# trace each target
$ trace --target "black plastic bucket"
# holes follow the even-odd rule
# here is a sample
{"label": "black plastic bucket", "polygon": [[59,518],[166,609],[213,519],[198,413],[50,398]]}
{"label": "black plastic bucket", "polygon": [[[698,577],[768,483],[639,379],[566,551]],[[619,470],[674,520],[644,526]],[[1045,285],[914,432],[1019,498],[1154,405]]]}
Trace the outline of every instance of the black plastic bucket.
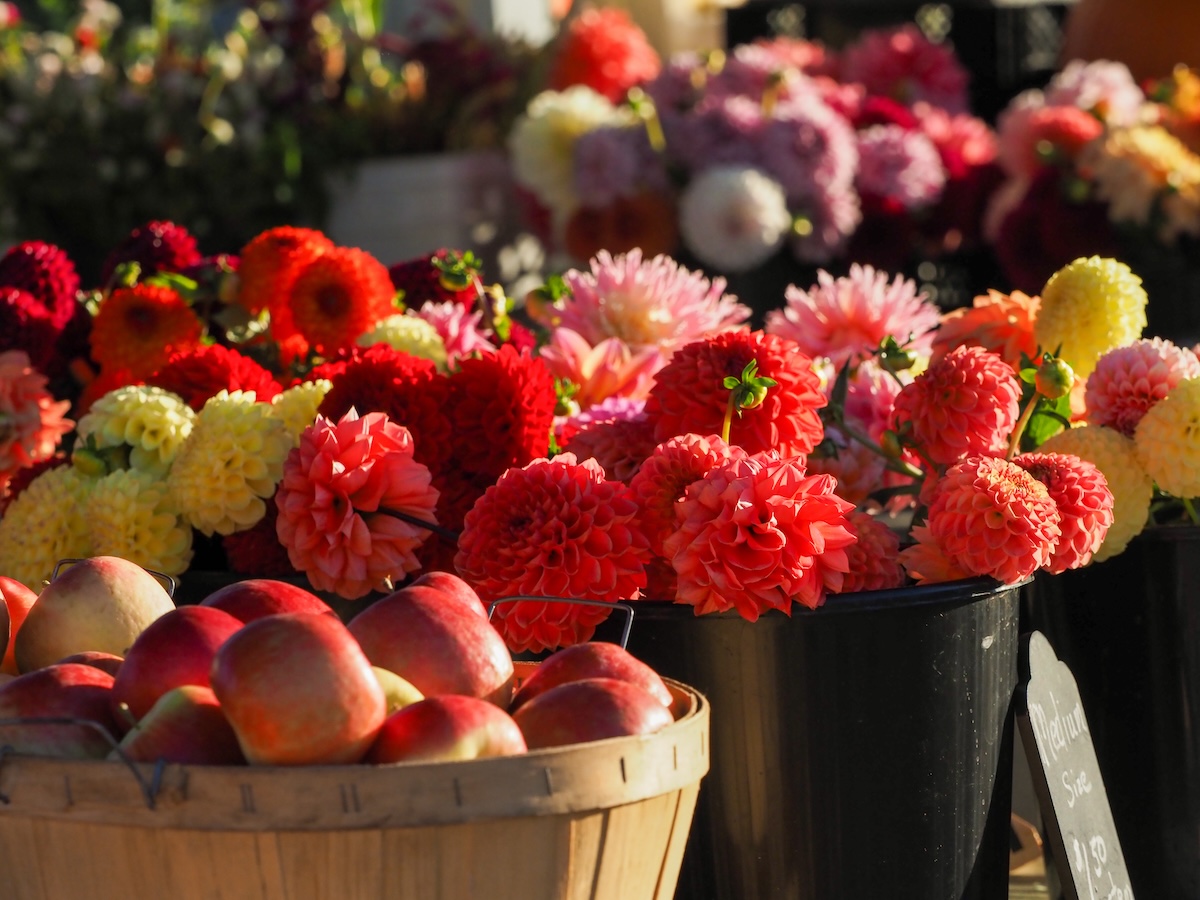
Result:
{"label": "black plastic bucket", "polygon": [[769,614],[750,624],[733,613],[696,617],[689,606],[639,602],[628,649],[664,674],[694,686],[708,697],[713,708],[711,769],[701,793],[680,877],[678,900],[1005,900],[1008,895],[1014,695],[1017,682],[1019,589],[982,579],[938,585],[831,597],[822,609]]}
{"label": "black plastic bucket", "polygon": [[1135,896],[1155,900],[1197,900],[1200,896],[1200,526],[1176,526],[1151,529],[1136,537],[1122,554],[1103,562],[1055,576],[1039,576],[1023,590],[1027,624],[1043,632],[1076,678]]}

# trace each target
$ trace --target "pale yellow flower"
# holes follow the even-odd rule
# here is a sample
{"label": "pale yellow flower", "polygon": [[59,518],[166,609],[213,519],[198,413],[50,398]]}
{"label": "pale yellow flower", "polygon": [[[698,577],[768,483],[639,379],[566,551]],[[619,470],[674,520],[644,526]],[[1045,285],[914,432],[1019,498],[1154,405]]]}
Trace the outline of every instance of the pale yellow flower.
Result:
{"label": "pale yellow flower", "polygon": [[129,463],[131,467],[159,476],[165,475],[180,448],[192,430],[196,416],[184,400],[176,394],[149,385],[129,385],[111,391],[94,402],[77,426],[80,447],[90,436],[98,449],[126,446],[130,448]]}
{"label": "pale yellow flower", "polygon": [[184,522],[168,491],[166,483],[148,473],[130,469],[113,472],[97,481],[86,500],[86,518],[94,554],[121,557],[151,570],[174,576],[185,572],[192,557],[192,528]]}
{"label": "pale yellow flower", "polygon": [[1134,438],[1139,461],[1161,490],[1176,497],[1189,498],[1200,496],[1200,378],[1182,380],[1161,400],[1150,408],[1138,423]]}
{"label": "pale yellow flower", "polygon": [[271,402],[274,415],[283,422],[288,433],[292,439],[292,445],[297,446],[301,435],[305,429],[314,423],[321,403],[333,385],[329,379],[316,379],[312,381],[300,383],[276,395]]}
{"label": "pale yellow flower", "polygon": [[444,370],[447,362],[447,351],[442,339],[433,325],[420,317],[408,314],[396,314],[383,319],[371,330],[358,337],[357,344],[366,347],[383,342],[396,350],[429,360]]}
{"label": "pale yellow flower", "polygon": [[85,514],[87,497],[97,481],[68,465],[47,470],[36,477],[9,505],[0,519],[0,573],[16,579],[39,593],[45,581],[49,581],[59,560],[93,556],[90,531]]}

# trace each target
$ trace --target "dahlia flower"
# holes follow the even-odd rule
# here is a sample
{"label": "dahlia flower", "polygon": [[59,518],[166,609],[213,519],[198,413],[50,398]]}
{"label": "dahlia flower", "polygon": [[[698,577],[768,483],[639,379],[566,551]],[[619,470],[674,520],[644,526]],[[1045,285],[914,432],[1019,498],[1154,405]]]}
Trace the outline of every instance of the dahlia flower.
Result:
{"label": "dahlia flower", "polygon": [[646,127],[639,125],[623,127],[601,127],[581,135],[575,146],[573,165],[573,183],[582,207],[597,210],[613,205],[646,189],[662,191],[669,187],[669,180],[661,159],[651,145]]}
{"label": "dahlia flower", "polygon": [[195,424],[196,415],[180,396],[160,388],[144,385],[127,385],[107,393],[92,403],[88,412],[79,420],[77,431],[79,438],[94,444],[96,449],[128,447],[130,466],[157,476],[165,476]]}
{"label": "dahlia flower", "polygon": [[172,498],[188,523],[209,537],[215,532],[224,535],[250,527],[265,515],[264,499],[271,497],[281,476],[284,459],[291,448],[291,440],[281,420],[273,416],[270,404],[258,404],[253,393],[222,391],[209,400],[196,418],[192,431],[178,451],[168,476],[168,484]]}
{"label": "dahlia flower", "polygon": [[441,249],[435,252],[399,262],[389,266],[389,274],[396,292],[400,296],[407,308],[414,309],[428,303],[440,304],[451,303],[470,308],[476,303],[477,293],[472,284],[459,288],[443,281],[442,270],[434,263],[447,260],[450,254],[449,250]]}
{"label": "dahlia flower", "polygon": [[36,478],[8,505],[0,522],[0,572],[21,582],[36,592],[49,580],[59,560],[93,556],[90,531],[85,513],[87,496],[96,481],[68,465],[49,469]]}
{"label": "dahlia flower", "polygon": [[1200,495],[1200,378],[1190,378],[1180,382],[1144,415],[1136,428],[1134,438],[1138,460],[1161,490],[1176,497],[1191,498]]}
{"label": "dahlia flower", "polygon": [[274,413],[284,424],[286,430],[296,444],[304,430],[314,423],[321,405],[332,386],[332,382],[326,379],[317,378],[313,380],[299,383],[272,398],[271,403]]}
{"label": "dahlia flower", "polygon": [[841,60],[843,80],[863,83],[869,93],[890,97],[910,105],[921,100],[955,113],[967,112],[967,89],[969,76],[950,47],[932,42],[912,23],[892,29],[874,29],[864,32],[859,38],[844,49]]}
{"label": "dahlia flower", "polygon": [[873,516],[861,511],[852,511],[847,515],[848,527],[858,539],[846,549],[848,569],[843,578],[840,593],[899,588],[905,582],[905,571],[899,562],[900,542],[899,535],[883,522]]}
{"label": "dahlia flower", "polygon": [[251,577],[279,578],[293,576],[297,574],[286,549],[280,542],[277,531],[278,510],[274,498],[266,502],[266,513],[260,521],[248,529],[225,536],[220,541],[232,572]]}
{"label": "dahlia flower", "polygon": [[721,433],[730,394],[723,382],[727,376],[739,377],[749,362],[757,361],[759,376],[776,380],[777,386],[769,390],[763,403],[732,420],[729,441],[752,453],[771,449],[789,457],[810,453],[823,437],[823,427],[817,411],[827,404],[812,362],[793,341],[759,331],[719,334],[683,347],[659,373],[647,399],[646,412],[655,424],[655,437],[662,442],[682,433]]}
{"label": "dahlia flower", "polygon": [[289,332],[290,328],[280,330],[278,318],[285,318],[291,285],[298,272],[309,262],[335,246],[327,236],[314,229],[279,226],[262,232],[241,248],[238,272],[239,288],[237,297],[239,304],[254,314],[269,309],[272,315],[272,330]]}
{"label": "dahlia flower", "polygon": [[[1062,533],[1058,508],[1044,485],[1018,465],[999,457],[973,455],[950,467],[938,483],[926,520],[927,535],[953,567],[969,575],[988,576],[1007,584],[1017,583],[1049,564]],[[915,555],[909,547],[901,552],[901,560],[913,575],[907,561]]]}
{"label": "dahlia flower", "polygon": [[269,402],[283,389],[270,372],[251,358],[233,349],[217,344],[192,346],[172,353],[163,366],[147,377],[147,382],[182,397],[192,410],[199,411],[208,399],[221,391],[253,391],[260,402]]}
{"label": "dahlia flower", "polygon": [[1071,455],[1038,452],[1017,455],[1012,461],[1045,485],[1060,514],[1061,536],[1045,569],[1053,575],[1086,565],[1102,544],[1113,521],[1113,496],[1101,471],[1095,464]]}
{"label": "dahlia flower", "polygon": [[101,285],[108,285],[118,266],[124,263],[138,263],[142,279],[159,272],[181,273],[200,262],[201,257],[195,237],[184,227],[169,221],[151,221],[132,230],[106,257],[101,273]]}
{"label": "dahlia flower", "polygon": [[496,350],[481,322],[483,313],[479,310],[474,310],[452,301],[435,302],[426,301],[415,314],[433,326],[443,344],[447,365],[454,365],[463,357],[478,353]]}
{"label": "dahlia flower", "polygon": [[447,363],[447,351],[435,325],[412,313],[401,313],[384,317],[372,328],[360,335],[356,342],[359,346],[366,347],[379,343],[384,343],[397,350],[428,359],[444,370]]}
{"label": "dahlia flower", "polygon": [[120,556],[148,569],[174,576],[185,571],[192,558],[193,529],[184,522],[169,495],[166,482],[149,473],[132,469],[115,471],[99,479],[92,487],[87,499],[84,517],[90,532],[92,555]]}
{"label": "dahlia flower", "polygon": [[64,328],[74,315],[78,306],[77,297],[80,281],[74,264],[66,252],[57,246],[40,241],[26,241],[9,248],[0,259],[0,285],[16,287],[29,293],[39,301],[50,314],[52,325],[58,330]]}
{"label": "dahlia flower", "polygon": [[1134,440],[1106,426],[1077,426],[1060,432],[1043,442],[1038,449],[1042,453],[1068,454],[1093,463],[1102,473],[1113,496],[1113,520],[1103,541],[1093,556],[1093,561],[1099,562],[1122,553],[1132,538],[1142,531],[1148,519],[1153,492],[1153,480],[1140,463]]}
{"label": "dahlia flower", "polygon": [[1146,97],[1125,64],[1104,60],[1088,61],[1072,60],[1053,76],[1044,92],[1045,102],[1048,106],[1075,106],[1099,116],[1110,126],[1130,125],[1139,119]]}
{"label": "dahlia flower", "polygon": [[685,187],[680,199],[679,219],[681,235],[686,246],[702,262],[724,272],[742,272],[758,267],[780,249],[793,223],[782,186],[760,170],[749,166],[719,165],[704,170]]}
{"label": "dahlia flower", "polygon": [[1106,425],[1132,438],[1138,423],[1148,410],[1169,393],[1181,380],[1200,377],[1200,362],[1192,350],[1179,347],[1167,340],[1155,337],[1139,339],[1125,346],[1116,348],[1101,356],[1086,383],[1085,401],[1087,423],[1094,425]]}
{"label": "dahlia flower", "polygon": [[663,553],[678,575],[677,602],[692,605],[697,615],[734,609],[750,622],[772,608],[789,614],[794,601],[813,609],[823,604],[827,592],[839,592],[849,566],[846,550],[856,539],[845,517],[854,507],[834,494],[835,480],[824,475],[806,476],[803,463],[797,458],[780,459],[765,455],[736,460],[713,470],[687,488],[676,512],[677,528],[663,541]]}
{"label": "dahlia flower", "polygon": [[0,495],[4,490],[4,486],[16,471],[53,455],[63,436],[71,431],[74,422],[63,417],[70,407],[70,401],[56,401],[47,389],[47,378],[31,366],[28,355],[19,349],[0,353]]}
{"label": "dahlia flower", "polygon": [[103,300],[93,319],[89,340],[93,359],[104,369],[126,369],[140,377],[148,376],[164,365],[174,352],[199,345],[204,326],[182,297],[169,287],[146,284],[117,288]]}
{"label": "dahlia flower", "polygon": [[847,121],[814,95],[807,95],[779,103],[763,127],[761,138],[761,163],[763,170],[780,184],[789,200],[794,202],[849,189],[853,184],[859,161],[858,145],[853,127]]}
{"label": "dahlia flower", "polygon": [[998,356],[980,347],[960,347],[942,357],[900,391],[895,400],[894,416],[897,430],[912,441],[924,457],[937,464],[952,464],[969,454],[999,453],[1005,449],[1018,417],[1021,388],[1012,368]]}
{"label": "dahlia flower", "polygon": [[861,199],[852,186],[839,190],[832,190],[796,203],[794,224],[788,243],[791,253],[801,262],[819,265],[829,263],[844,252],[848,243],[862,221]]}
{"label": "dahlia flower", "polygon": [[661,68],[661,60],[644,33],[625,10],[617,8],[589,8],[568,19],[552,60],[547,83],[551,89],[560,91],[575,85],[586,85],[613,103],[621,102],[629,88],[651,80],[657,76]]}
{"label": "dahlia flower", "polygon": [[928,356],[941,311],[917,287],[914,281],[898,275],[889,283],[887,274],[872,267],[852,264],[848,275],[835,278],[824,270],[818,271],[816,284],[806,291],[789,284],[786,292],[786,307],[767,313],[765,330],[796,342],[803,352],[814,358],[828,358],[837,369],[849,362],[857,363],[873,355],[885,338],[891,336],[899,343],[908,345],[917,355]]}
{"label": "dahlia flower", "polygon": [[873,196],[898,205],[905,210],[915,210],[933,205],[941,196],[946,184],[946,173],[937,149],[929,138],[920,132],[907,130],[897,125],[876,125],[863,130],[858,136],[859,167],[856,174],[855,184],[860,193]]}
{"label": "dahlia flower", "polygon": [[347,599],[358,599],[373,590],[387,591],[420,565],[414,551],[431,536],[431,530],[393,515],[393,511],[436,525],[434,513],[438,498],[428,469],[413,459],[413,439],[407,430],[377,411],[361,417],[353,409],[336,422],[322,416],[302,435],[300,445],[289,453],[275,499],[278,510],[277,533],[294,568],[305,573],[315,589],[331,591]]}
{"label": "dahlia flower", "polygon": [[1071,365],[1078,376],[1088,377],[1104,353],[1138,339],[1146,325],[1147,294],[1139,278],[1124,264],[1114,259],[1093,256],[1076,260],[1055,273],[1042,290],[1042,301],[1034,326],[1035,341],[1049,351],[1061,347],[1057,354]]}
{"label": "dahlia flower", "polygon": [[559,327],[551,331],[549,339],[540,349],[539,357],[553,376],[570,382],[576,389],[574,399],[583,410],[612,398],[644,399],[654,382],[654,376],[666,362],[664,352],[654,347],[646,347],[635,350],[619,337],[605,338],[594,346],[571,328]]}
{"label": "dahlia flower", "polygon": [[290,287],[288,303],[294,326],[317,353],[330,354],[349,347],[393,311],[394,288],[387,267],[367,252],[354,247],[333,247],[298,268]]}
{"label": "dahlia flower", "polygon": [[656,446],[629,483],[639,505],[639,520],[653,554],[661,557],[663,542],[677,526],[675,511],[688,486],[704,477],[711,471],[737,459],[743,459],[748,455],[741,447],[729,445],[717,435],[682,434]]}
{"label": "dahlia flower", "polygon": [[571,438],[564,449],[575,456],[579,461],[593,459],[600,464],[609,479],[629,484],[646,458],[650,455],[656,445],[653,423],[643,414],[637,416],[593,423],[578,430]]}
{"label": "dahlia flower", "polygon": [[826,474],[836,479],[836,492],[839,496],[857,506],[865,503],[871,494],[885,486],[885,459],[862,442],[848,438],[835,424],[826,428],[822,449],[829,448],[830,452],[810,455],[806,463],[809,474]]}
{"label": "dahlia flower", "polygon": [[0,286],[0,352],[22,349],[29,357],[32,365],[40,370],[44,370],[55,354],[57,341],[62,331],[54,325],[52,313],[43,303],[26,290],[12,286]]}
{"label": "dahlia flower", "polygon": [[1020,365],[1022,354],[1033,360],[1038,348],[1032,334],[1041,301],[1039,296],[1031,297],[1019,291],[1008,294],[989,289],[988,294],[974,297],[971,307],[953,310],[942,315],[940,326],[934,335],[933,344],[934,355],[939,357],[959,346],[976,345],[997,354],[1014,368]]}
{"label": "dahlia flower", "polygon": [[[509,469],[467,513],[455,559],[456,568],[486,602],[517,595],[575,598],[610,602],[633,599],[646,584],[645,565],[649,557],[646,538],[636,524],[637,504],[628,486],[608,479],[595,461],[578,462],[570,453]],[[588,640],[611,611],[602,607],[523,601],[497,606],[493,619],[512,651],[551,649]]]}

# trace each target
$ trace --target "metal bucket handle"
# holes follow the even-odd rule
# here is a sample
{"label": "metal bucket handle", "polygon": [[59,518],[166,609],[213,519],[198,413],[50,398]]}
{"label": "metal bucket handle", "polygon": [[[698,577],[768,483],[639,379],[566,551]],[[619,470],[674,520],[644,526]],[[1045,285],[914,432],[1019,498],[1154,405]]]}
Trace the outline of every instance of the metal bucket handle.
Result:
{"label": "metal bucket handle", "polygon": [[491,620],[496,607],[502,604],[527,601],[532,602],[549,602],[602,607],[610,610],[617,609],[623,612],[626,616],[619,643],[621,649],[626,649],[633,622],[634,612],[632,605],[624,602],[611,602],[576,598],[530,595],[514,595],[494,600],[488,607],[488,619]]}
{"label": "metal bucket handle", "polygon": [[[143,567],[141,567],[159,582],[173,599],[178,584],[176,579],[171,575]],[[50,581],[57,579],[62,569],[74,564],[86,561],[82,558],[65,558],[58,560],[52,573]]]}

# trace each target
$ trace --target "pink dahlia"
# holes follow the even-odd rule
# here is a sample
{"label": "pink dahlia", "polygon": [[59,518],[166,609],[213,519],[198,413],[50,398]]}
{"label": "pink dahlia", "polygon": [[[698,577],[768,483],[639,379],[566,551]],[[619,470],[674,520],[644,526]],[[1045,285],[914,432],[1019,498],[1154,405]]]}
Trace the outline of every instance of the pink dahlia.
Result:
{"label": "pink dahlia", "polygon": [[790,285],[786,292],[786,308],[766,314],[766,331],[795,341],[803,352],[814,358],[827,358],[838,368],[850,361],[858,362],[873,354],[888,335],[903,343],[912,335],[912,349],[927,356],[941,312],[917,287],[914,281],[897,274],[889,284],[887,273],[853,263],[847,276],[835,278],[823,270],[818,272],[818,282],[806,291]]}
{"label": "pink dahlia", "polygon": [[64,417],[70,406],[70,401],[56,401],[47,389],[47,378],[31,366],[28,355],[23,350],[11,350],[0,353],[0,492],[17,471],[52,456],[64,435],[70,432],[74,423]]}
{"label": "pink dahlia", "polygon": [[[876,359],[868,359],[855,367],[848,380],[844,409],[845,416],[855,422],[864,433],[878,444],[883,438],[884,432],[891,427],[896,397],[904,384],[912,381],[912,375],[906,371],[894,375],[884,370]],[[827,383],[827,390],[832,390],[834,382],[831,378]]]}
{"label": "pink dahlia", "polygon": [[573,85],[584,84],[614,103],[621,102],[630,88],[654,79],[661,69],[661,60],[644,33],[625,10],[614,8],[588,8],[569,20],[555,50],[548,79],[548,88],[561,91]]}
{"label": "pink dahlia", "polygon": [[26,291],[39,300],[50,313],[54,326],[61,330],[72,319],[78,305],[76,297],[80,282],[75,266],[65,251],[56,246],[40,241],[27,241],[10,248],[0,259],[0,285],[16,287]]}
{"label": "pink dahlia", "polygon": [[347,599],[358,599],[373,590],[387,591],[420,565],[414,553],[432,532],[388,513],[393,510],[433,524],[438,495],[427,468],[414,460],[411,434],[382,413],[372,412],[360,418],[353,409],[336,422],[321,416],[301,435],[300,445],[290,452],[274,499],[278,510],[277,534],[294,568],[305,573],[316,589],[331,591]]}
{"label": "pink dahlia", "polygon": [[194,411],[201,411],[208,399],[222,391],[254,391],[258,402],[268,402],[281,392],[282,388],[269,371],[250,358],[233,349],[214,344],[190,347],[174,352],[159,370],[147,378],[146,383],[168,390],[182,397]]}
{"label": "pink dahlia", "polygon": [[1046,487],[1060,514],[1060,526],[1062,534],[1045,569],[1053,575],[1086,565],[1102,544],[1114,519],[1113,509],[1114,499],[1104,475],[1095,464],[1073,455],[1050,453],[1025,453],[1015,457],[1013,462],[1029,473]]}
{"label": "pink dahlia", "polygon": [[642,413],[636,417],[616,419],[592,424],[578,430],[568,443],[565,449],[576,456],[578,460],[594,459],[602,466],[608,478],[628,484],[638,471],[644,460],[652,453],[656,443],[653,423]]}
{"label": "pink dahlia", "polygon": [[664,556],[670,560],[678,576],[677,602],[693,605],[697,615],[734,609],[750,622],[771,608],[789,614],[794,601],[813,609],[823,604],[827,592],[839,592],[849,565],[846,550],[856,539],[845,517],[854,507],[834,494],[835,480],[824,475],[806,476],[803,463],[797,458],[781,459],[765,455],[736,460],[714,470],[688,488],[677,513],[678,528],[663,542]]}
{"label": "pink dahlia", "polygon": [[1109,426],[1129,437],[1133,437],[1137,425],[1147,411],[1184,379],[1200,377],[1200,361],[1192,350],[1177,346],[1169,340],[1155,337],[1140,339],[1104,354],[1097,362],[1096,367],[1087,379],[1085,396],[1086,418],[1089,424]]}
{"label": "pink dahlia", "polygon": [[723,379],[740,376],[749,362],[757,361],[759,376],[774,379],[778,385],[769,389],[762,404],[733,418],[730,431],[730,443],[738,444],[749,453],[772,450],[789,457],[810,453],[823,437],[823,427],[818,411],[827,404],[811,360],[794,341],[760,331],[724,333],[690,344],[676,352],[670,363],[660,371],[647,400],[646,413],[655,424],[655,436],[660,442],[684,433],[721,433],[730,394]]}
{"label": "pink dahlia", "polygon": [[641,526],[649,541],[651,552],[660,557],[663,552],[663,542],[677,526],[676,510],[689,485],[730,462],[748,456],[742,448],[728,445],[717,435],[683,434],[657,445],[629,483],[639,505]]}
{"label": "pink dahlia", "polygon": [[603,250],[592,259],[589,272],[571,269],[563,276],[572,294],[559,309],[550,309],[548,325],[570,329],[594,346],[613,336],[625,342],[633,350],[660,349],[668,358],[673,351],[704,336],[740,328],[750,316],[750,310],[725,292],[725,279],[710,280],[700,273],[687,270],[663,254],[646,261],[639,249],[614,256]]}
{"label": "pink dahlia", "polygon": [[947,174],[939,153],[930,138],[918,131],[910,131],[896,125],[875,125],[858,133],[859,166],[854,183],[860,192],[898,205],[906,211],[918,210],[932,205],[940,199],[946,184]]}
{"label": "pink dahlia", "polygon": [[1088,61],[1071,60],[1051,80],[1045,90],[1045,101],[1048,106],[1076,106],[1097,116],[1110,126],[1133,125],[1142,114],[1146,97],[1125,63],[1103,60]]}
{"label": "pink dahlia", "polygon": [[496,349],[481,324],[482,312],[452,301],[433,302],[428,300],[416,311],[419,317],[434,326],[446,349],[448,365],[453,366],[462,358],[478,352],[488,352]]}
{"label": "pink dahlia", "polygon": [[847,548],[848,570],[844,576],[840,593],[889,589],[900,587],[905,581],[905,571],[899,560],[900,544],[899,535],[883,522],[873,516],[861,511],[852,511],[847,517],[850,529],[857,537],[857,541]]}
{"label": "pink dahlia", "polygon": [[954,113],[966,112],[968,107],[967,91],[969,76],[948,45],[933,43],[913,23],[890,29],[872,29],[865,32],[843,51],[841,65],[844,80],[861,82],[869,93],[884,95],[908,104],[925,101]]}
{"label": "pink dahlia", "polygon": [[959,346],[977,345],[998,355],[1015,368],[1021,364],[1022,353],[1032,359],[1037,353],[1037,343],[1033,335],[1033,326],[1041,302],[1038,296],[1031,297],[1019,291],[1006,294],[990,289],[987,294],[975,297],[972,307],[958,309],[945,313],[934,337],[934,357],[940,357]]}
{"label": "pink dahlia", "polygon": [[[928,536],[951,566],[969,575],[988,576],[1007,584],[1017,583],[1049,564],[1062,534],[1060,511],[1046,487],[1022,467],[999,457],[973,455],[950,467],[939,482],[929,509],[926,524]],[[907,559],[912,556],[911,548],[901,552],[901,559],[912,574]]]}
{"label": "pink dahlia", "polygon": [[[603,471],[594,461],[577,462],[571,453],[549,459],[536,459],[523,467],[510,469],[487,491],[466,516],[455,561],[458,572],[472,584],[485,602],[517,595],[582,599],[610,602],[633,599],[646,584],[645,566],[649,558],[646,538],[636,524],[637,504],[627,486],[605,478]],[[600,607],[528,601],[497,606],[494,620],[512,651],[551,649],[588,640],[611,610]]]}
{"label": "pink dahlia", "polygon": [[552,330],[546,344],[540,348],[539,357],[554,376],[571,382],[577,389],[575,399],[581,408],[588,408],[611,398],[644,399],[652,386],[654,377],[666,362],[664,352],[654,346],[635,350],[619,337],[606,338],[594,346],[571,328],[559,327]]}
{"label": "pink dahlia", "polygon": [[1012,368],[997,355],[978,347],[959,347],[935,362],[896,396],[895,419],[897,431],[913,441],[926,458],[937,464],[952,464],[969,454],[999,453],[1005,449],[1018,416],[1021,388]]}

